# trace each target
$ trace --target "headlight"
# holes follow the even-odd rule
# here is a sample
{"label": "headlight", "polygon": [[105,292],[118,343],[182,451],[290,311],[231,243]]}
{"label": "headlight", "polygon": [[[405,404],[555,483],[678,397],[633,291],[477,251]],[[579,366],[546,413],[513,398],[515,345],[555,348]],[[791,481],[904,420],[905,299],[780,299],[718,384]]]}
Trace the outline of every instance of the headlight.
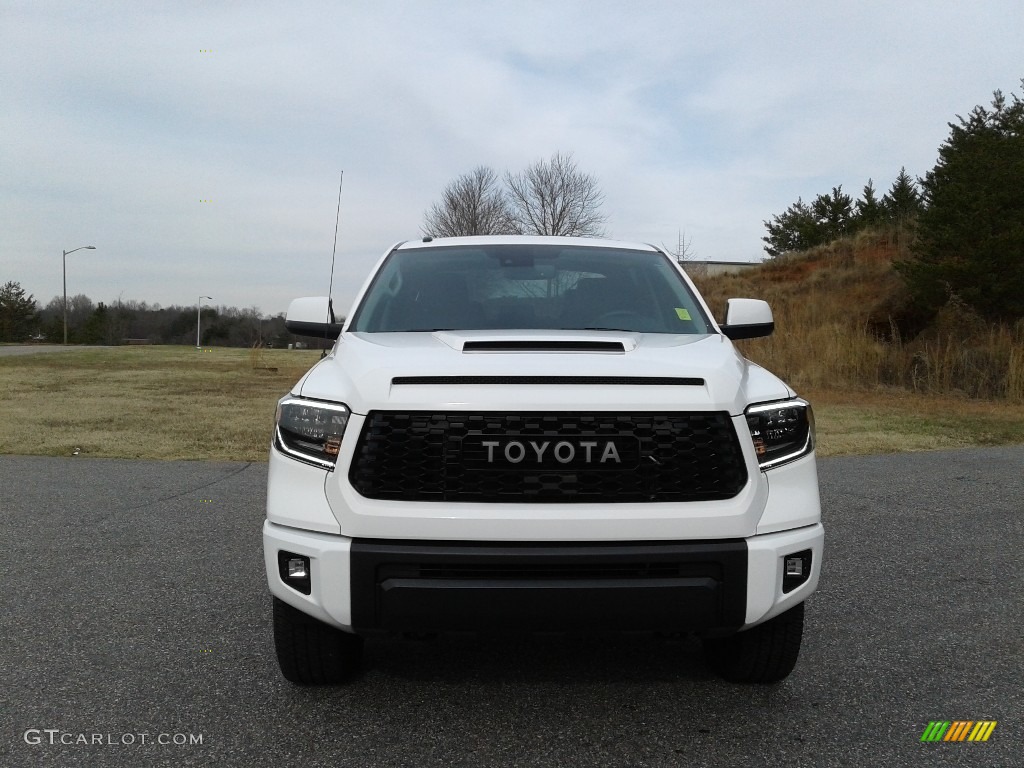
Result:
{"label": "headlight", "polygon": [[334,467],[350,413],[349,409],[341,404],[308,400],[290,395],[279,400],[276,415],[275,444],[280,450],[293,458],[330,470]]}
{"label": "headlight", "polygon": [[814,446],[814,420],[811,406],[805,400],[796,399],[788,401],[750,406],[745,415],[761,469],[768,469],[810,453]]}

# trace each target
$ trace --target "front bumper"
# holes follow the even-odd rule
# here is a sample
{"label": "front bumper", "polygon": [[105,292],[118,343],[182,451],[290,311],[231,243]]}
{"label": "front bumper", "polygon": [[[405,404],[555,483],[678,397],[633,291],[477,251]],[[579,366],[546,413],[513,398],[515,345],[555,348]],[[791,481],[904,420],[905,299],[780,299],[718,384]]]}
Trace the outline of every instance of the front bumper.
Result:
{"label": "front bumper", "polygon": [[[824,536],[821,524],[741,539],[670,542],[543,543],[403,541],[353,538],[286,527],[267,521],[264,526],[264,554],[271,593],[315,618],[348,631],[451,631],[514,628],[529,630],[687,630],[715,632],[745,629],[768,619],[803,601],[817,587]],[[282,581],[277,558],[282,551],[310,558],[311,594],[303,594]],[[787,555],[810,550],[810,570],[804,583],[784,591],[784,562]]]}

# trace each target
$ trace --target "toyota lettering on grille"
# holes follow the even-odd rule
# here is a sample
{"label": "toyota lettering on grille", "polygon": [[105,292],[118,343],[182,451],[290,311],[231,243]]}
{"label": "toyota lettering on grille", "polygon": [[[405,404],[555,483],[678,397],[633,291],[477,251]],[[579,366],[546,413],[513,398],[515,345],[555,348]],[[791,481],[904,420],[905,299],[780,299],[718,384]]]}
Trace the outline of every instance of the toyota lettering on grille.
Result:
{"label": "toyota lettering on grille", "polygon": [[579,469],[611,469],[620,470],[633,468],[639,463],[640,447],[637,438],[618,436],[613,439],[605,437],[562,438],[549,436],[518,436],[514,437],[468,436],[463,441],[462,459],[464,467],[472,469],[550,470]]}

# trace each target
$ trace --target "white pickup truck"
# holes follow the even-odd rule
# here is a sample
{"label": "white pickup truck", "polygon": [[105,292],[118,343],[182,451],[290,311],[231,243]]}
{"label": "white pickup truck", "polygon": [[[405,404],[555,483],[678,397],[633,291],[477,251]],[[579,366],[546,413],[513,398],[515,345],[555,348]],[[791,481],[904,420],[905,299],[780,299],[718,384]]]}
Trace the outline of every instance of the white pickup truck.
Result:
{"label": "white pickup truck", "polygon": [[698,633],[712,669],[730,681],[768,683],[785,678],[794,668],[802,638],[804,602],[818,584],[823,547],[812,410],[782,380],[738,354],[731,340],[768,335],[775,327],[769,305],[753,299],[731,299],[721,326],[674,259],[656,246],[576,238],[502,236],[436,239],[399,243],[383,256],[343,323],[336,321],[328,298],[296,299],[286,319],[292,333],[338,338],[332,350],[279,402],[270,456],[264,543],[266,571],[273,602],[275,647],[283,675],[296,684],[333,684],[347,680],[358,670],[364,638],[377,633],[439,633],[449,631],[657,631]]}

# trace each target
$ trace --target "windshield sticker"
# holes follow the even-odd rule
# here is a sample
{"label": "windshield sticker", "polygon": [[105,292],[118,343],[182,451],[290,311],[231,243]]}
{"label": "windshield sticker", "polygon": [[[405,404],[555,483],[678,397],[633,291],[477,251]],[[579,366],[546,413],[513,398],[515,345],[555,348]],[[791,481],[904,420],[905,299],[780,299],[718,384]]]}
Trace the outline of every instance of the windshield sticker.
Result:
{"label": "windshield sticker", "polygon": [[679,319],[686,321],[691,320],[691,317],[687,309],[683,308],[675,308],[675,311]]}

